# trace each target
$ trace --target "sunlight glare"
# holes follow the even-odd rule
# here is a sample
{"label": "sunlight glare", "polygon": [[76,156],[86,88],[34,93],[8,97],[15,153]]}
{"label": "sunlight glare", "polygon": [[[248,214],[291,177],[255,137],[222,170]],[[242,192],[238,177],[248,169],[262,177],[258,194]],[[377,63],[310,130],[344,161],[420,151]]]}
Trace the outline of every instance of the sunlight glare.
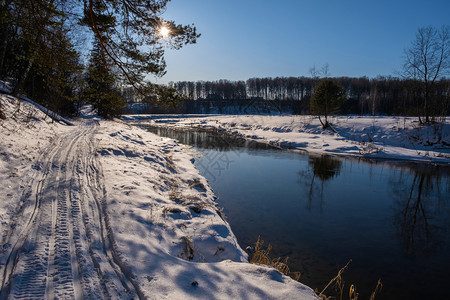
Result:
{"label": "sunlight glare", "polygon": [[162,26],[160,29],[160,35],[164,38],[168,37],[170,35],[170,31],[169,28],[165,27],[167,26]]}

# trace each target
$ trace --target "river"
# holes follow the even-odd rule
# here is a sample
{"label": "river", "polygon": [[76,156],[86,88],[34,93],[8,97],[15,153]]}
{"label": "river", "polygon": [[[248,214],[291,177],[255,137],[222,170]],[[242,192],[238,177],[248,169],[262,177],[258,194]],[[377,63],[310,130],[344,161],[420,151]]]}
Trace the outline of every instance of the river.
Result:
{"label": "river", "polygon": [[[259,237],[272,246],[271,257],[289,257],[289,269],[302,273],[300,281],[320,291],[350,259],[349,267],[343,275],[347,297],[349,285],[354,283],[360,299],[368,299],[380,278],[384,288],[376,299],[442,299],[448,297],[447,285],[450,281],[450,234],[450,167],[390,161],[372,161],[303,154],[277,149],[267,145],[212,132],[149,127],[149,130],[162,136],[174,138],[181,143],[191,145],[204,154],[194,162],[202,174],[207,178],[214,190],[235,235],[243,248],[253,245]],[[325,294],[333,294],[332,290]]]}

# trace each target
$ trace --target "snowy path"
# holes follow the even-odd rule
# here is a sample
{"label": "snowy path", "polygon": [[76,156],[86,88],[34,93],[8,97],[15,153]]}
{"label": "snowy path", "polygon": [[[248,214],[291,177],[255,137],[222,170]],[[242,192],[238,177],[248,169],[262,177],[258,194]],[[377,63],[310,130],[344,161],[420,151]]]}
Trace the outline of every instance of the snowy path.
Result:
{"label": "snowy path", "polygon": [[11,226],[3,235],[4,246],[0,253],[1,257],[0,279],[1,285],[0,299],[15,298],[39,299],[88,298],[115,298],[119,299],[140,297],[142,294],[130,273],[119,258],[111,232],[111,228],[105,206],[105,188],[100,165],[97,159],[93,136],[97,127],[96,121],[86,119],[83,124],[75,127],[64,136],[55,137],[51,144],[41,152],[32,169],[33,175],[26,174],[29,181],[23,192]]}

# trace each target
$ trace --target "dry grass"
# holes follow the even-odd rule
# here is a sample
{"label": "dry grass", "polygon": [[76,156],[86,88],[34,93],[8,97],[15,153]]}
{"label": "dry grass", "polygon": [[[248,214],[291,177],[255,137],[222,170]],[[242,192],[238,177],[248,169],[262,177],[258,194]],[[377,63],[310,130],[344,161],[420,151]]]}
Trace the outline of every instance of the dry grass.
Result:
{"label": "dry grass", "polygon": [[[169,192],[169,199],[175,202],[175,203],[183,205],[187,207],[196,213],[200,213],[208,208],[215,209],[216,207],[214,203],[209,203],[205,201],[202,201],[198,196],[192,195],[184,195],[179,192],[179,186],[178,184],[174,184]],[[189,186],[192,187],[192,185]]]}
{"label": "dry grass", "polygon": [[[332,279],[330,281],[323,290],[319,294],[316,288],[316,292],[320,299],[324,300],[337,299],[333,297],[329,297],[324,294],[327,289],[334,284],[334,288],[338,295],[340,300],[344,299],[343,298],[344,292],[344,286],[345,286],[342,275],[343,273],[348,267],[351,262],[351,259],[344,267],[340,269],[337,275]],[[356,291],[356,286],[352,283],[349,289],[349,300],[357,300],[359,295]],[[371,294],[369,300],[374,300],[377,294],[381,291],[382,287],[381,279],[380,281],[379,279],[375,289]]]}
{"label": "dry grass", "polygon": [[370,300],[374,300],[376,296],[381,290],[382,288],[382,284],[380,279],[379,279],[377,284],[369,299]]}
{"label": "dry grass", "polygon": [[177,189],[177,187],[172,187],[172,188],[169,193],[169,199],[176,202],[180,200],[180,194]]}
{"label": "dry grass", "polygon": [[171,171],[173,173],[177,173],[177,170],[174,161],[173,154],[165,154],[164,156],[166,163],[167,161],[167,166],[170,172]]}
{"label": "dry grass", "polygon": [[[358,294],[356,292],[356,288],[353,284],[350,286],[349,293],[349,300],[357,300],[358,298]],[[342,300],[342,295],[341,298]]]}
{"label": "dry grass", "polygon": [[351,262],[351,259],[344,267],[340,269],[337,275],[332,279],[330,281],[325,287],[318,295],[320,298],[326,300],[326,299],[330,299],[329,297],[325,296],[324,292],[334,283],[335,290],[339,292],[340,298],[342,300],[343,293],[344,289],[344,282],[342,276],[343,273],[348,267]]}
{"label": "dry grass", "polygon": [[[282,260],[280,257],[276,259],[271,259],[269,254],[272,248],[273,247],[269,244],[265,250],[263,247],[264,242],[259,236],[255,246],[254,253],[250,261],[250,263],[267,265],[273,267],[281,273],[289,276],[298,281],[301,274],[298,272],[291,272],[287,264],[288,258]],[[332,279],[330,281],[320,293],[316,288],[316,293],[320,299],[325,300],[338,299],[343,300],[344,296],[344,289],[345,285],[342,275],[348,267],[351,262],[351,259],[344,267],[340,269],[337,275]],[[359,295],[356,290],[356,286],[352,284],[349,289],[348,300],[357,300]],[[376,295],[381,291],[382,287],[381,279],[377,284],[369,299],[370,300],[375,300]],[[324,293],[332,286],[333,286],[338,297],[329,297]]]}
{"label": "dry grass", "polygon": [[274,259],[270,258],[269,254],[272,248],[273,247],[269,244],[266,249],[263,249],[264,242],[259,236],[255,246],[255,251],[249,263],[255,264],[259,264],[271,266],[281,273],[285,275],[290,276],[298,281],[301,275],[299,272],[291,272],[287,264],[288,260],[288,257],[282,260],[281,257]]}
{"label": "dry grass", "polygon": [[168,213],[182,213],[182,210],[180,208],[171,206],[167,206],[163,208],[163,214],[166,215]]}
{"label": "dry grass", "polygon": [[189,187],[198,189],[199,191],[206,192],[206,188],[201,182],[199,179],[195,179],[189,182],[188,183]]}
{"label": "dry grass", "polygon": [[193,243],[190,238],[185,236],[184,238],[183,236],[183,244],[184,244],[182,253],[181,254],[181,258],[184,258],[190,261],[192,261],[194,257],[194,252],[195,252],[194,248]]}

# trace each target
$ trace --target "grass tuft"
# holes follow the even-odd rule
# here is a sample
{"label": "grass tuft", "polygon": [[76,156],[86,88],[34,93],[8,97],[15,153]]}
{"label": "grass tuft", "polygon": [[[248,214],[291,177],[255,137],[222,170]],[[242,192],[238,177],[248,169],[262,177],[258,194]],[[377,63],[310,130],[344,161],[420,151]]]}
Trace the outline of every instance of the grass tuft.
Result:
{"label": "grass tuft", "polygon": [[353,283],[350,287],[349,292],[349,299],[352,300],[357,300],[358,298],[358,294],[356,292],[356,288],[354,284]]}
{"label": "grass tuft", "polygon": [[343,273],[348,267],[351,262],[351,260],[349,260],[349,261],[344,267],[340,269],[337,275],[332,279],[330,281],[325,287],[318,295],[321,299],[329,299],[329,297],[325,296],[324,292],[334,283],[334,288],[338,291],[340,295],[340,299],[342,300],[342,298],[344,287],[344,282],[342,276]]}
{"label": "grass tuft", "polygon": [[381,290],[383,285],[382,284],[380,279],[379,279],[374,291],[372,293],[369,299],[370,300],[374,300],[376,296]]}
{"label": "grass tuft", "polygon": [[184,236],[183,239],[183,250],[181,254],[181,258],[188,259],[186,260],[191,261],[194,259],[194,255],[195,251],[194,248],[193,243],[189,237]]}
{"label": "grass tuft", "polygon": [[281,273],[285,275],[290,276],[298,281],[300,279],[301,273],[299,272],[291,272],[289,268],[287,263],[288,261],[288,257],[282,260],[281,257],[274,259],[270,258],[269,254],[272,248],[273,247],[269,244],[266,249],[263,249],[264,242],[259,236],[255,244],[254,253],[249,263],[255,264],[259,264],[271,266]]}

